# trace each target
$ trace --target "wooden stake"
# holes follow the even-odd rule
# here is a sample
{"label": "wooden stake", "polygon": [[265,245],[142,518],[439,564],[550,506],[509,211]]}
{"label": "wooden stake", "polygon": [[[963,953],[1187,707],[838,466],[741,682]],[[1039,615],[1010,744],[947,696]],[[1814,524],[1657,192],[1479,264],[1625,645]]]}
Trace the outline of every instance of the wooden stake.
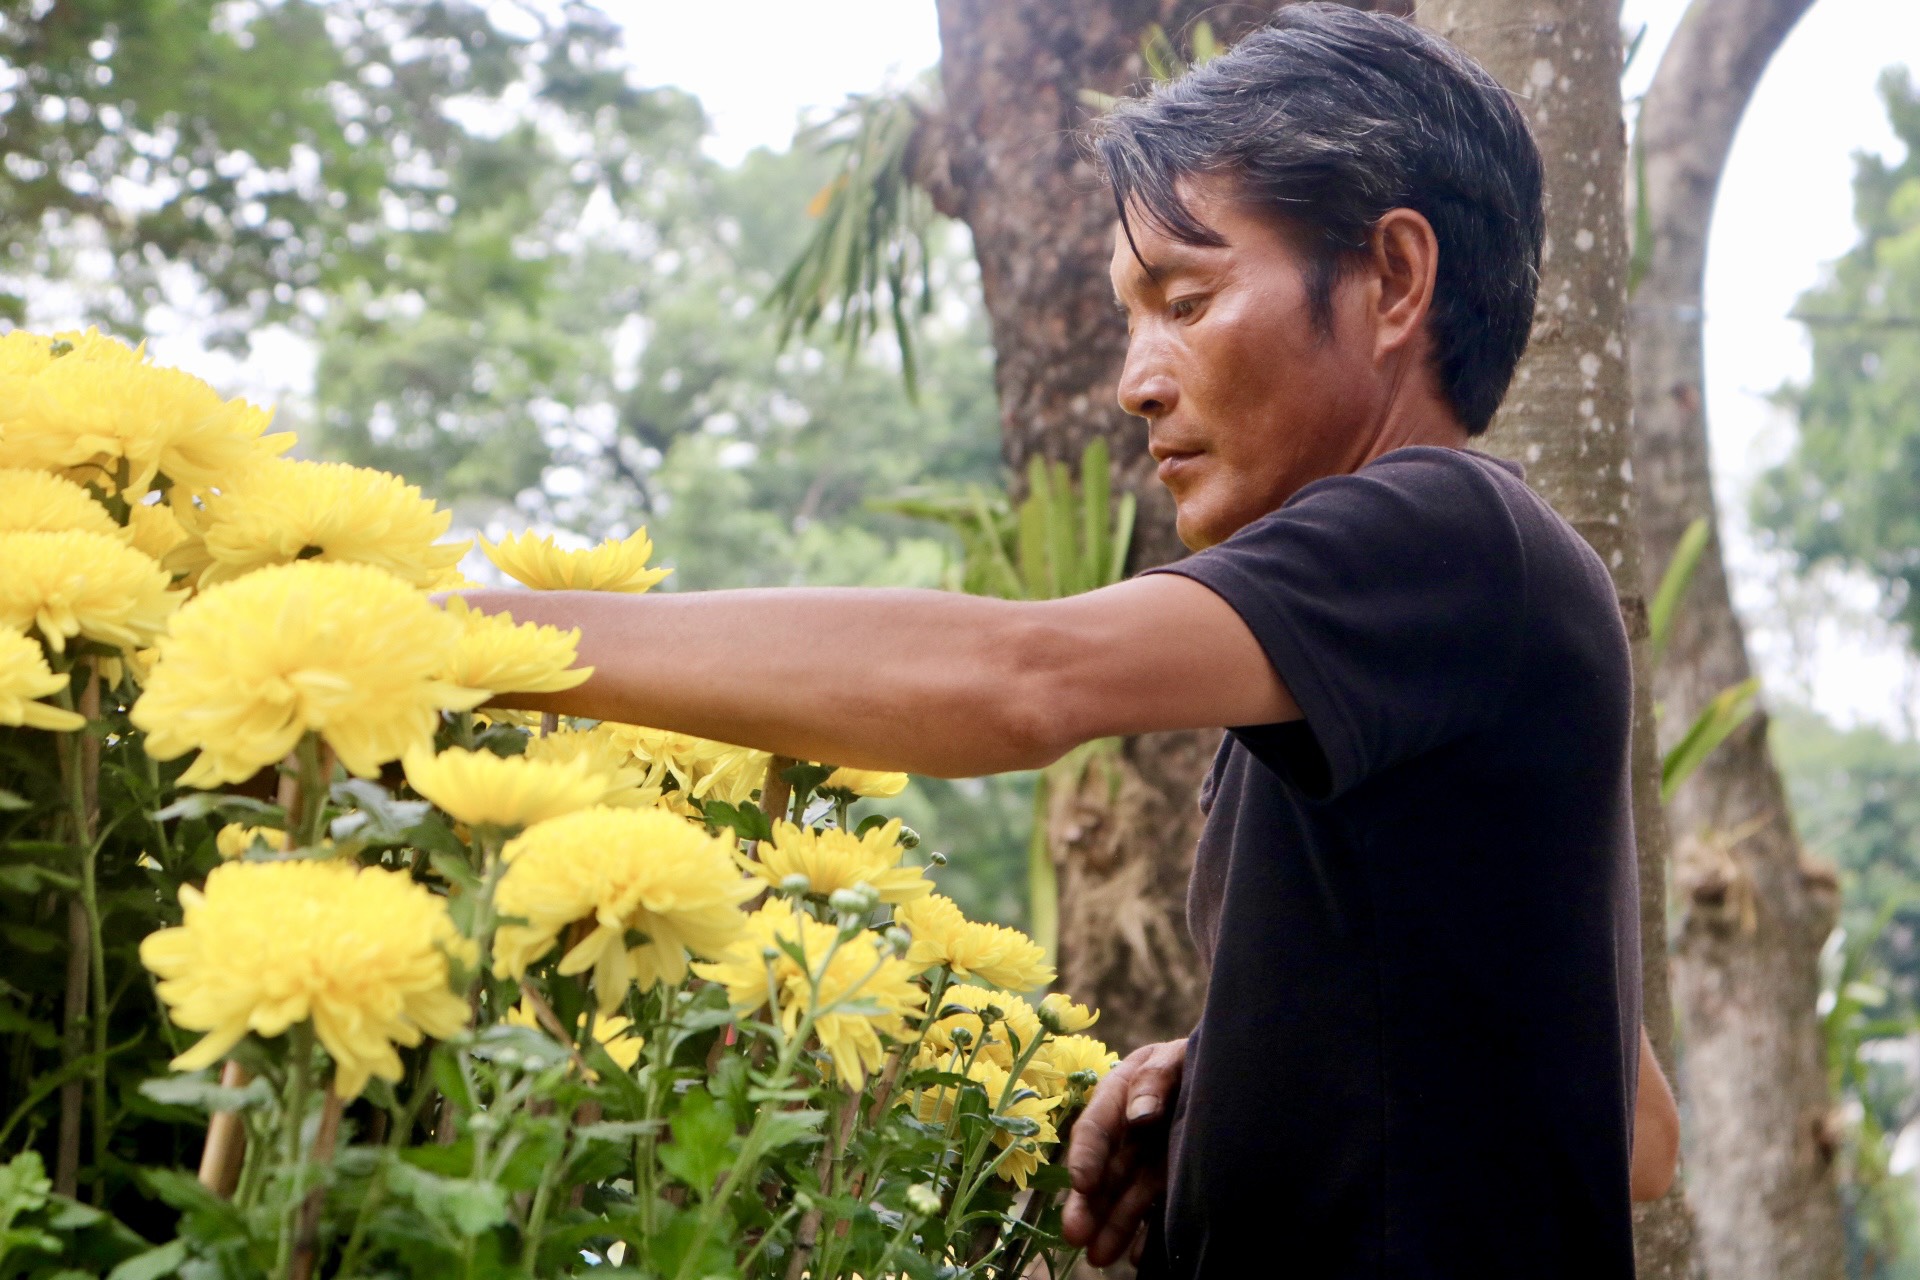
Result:
{"label": "wooden stake", "polygon": [[[231,1198],[237,1187],[245,1152],[246,1136],[243,1120],[239,1112],[216,1112],[211,1117],[198,1172],[200,1183],[222,1199]],[[250,1074],[237,1062],[227,1061],[223,1067],[220,1082],[224,1088],[241,1088],[250,1082]]]}

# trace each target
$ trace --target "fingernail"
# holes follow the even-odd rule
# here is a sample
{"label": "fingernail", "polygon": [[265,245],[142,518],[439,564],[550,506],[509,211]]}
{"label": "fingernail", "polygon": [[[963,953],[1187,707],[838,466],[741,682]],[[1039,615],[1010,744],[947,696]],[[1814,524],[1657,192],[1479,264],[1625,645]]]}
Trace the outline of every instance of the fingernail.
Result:
{"label": "fingernail", "polygon": [[1126,1114],[1130,1121],[1140,1121],[1150,1119],[1158,1115],[1161,1109],[1159,1100],[1148,1095],[1131,1100]]}

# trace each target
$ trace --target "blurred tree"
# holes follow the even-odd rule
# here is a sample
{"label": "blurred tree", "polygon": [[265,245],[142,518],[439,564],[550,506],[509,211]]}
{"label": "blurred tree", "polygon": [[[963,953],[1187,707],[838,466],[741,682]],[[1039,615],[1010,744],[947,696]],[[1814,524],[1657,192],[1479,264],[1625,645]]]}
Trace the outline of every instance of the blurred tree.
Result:
{"label": "blurred tree", "polygon": [[[1653,674],[1661,743],[1670,752],[1694,737],[1699,717],[1727,708],[1720,727],[1733,730],[1688,780],[1669,790],[1678,927],[1672,968],[1684,1045],[1679,1080],[1690,1111],[1686,1137],[1688,1195],[1699,1224],[1701,1256],[1710,1274],[1810,1279],[1836,1276],[1842,1258],[1840,1201],[1835,1191],[1836,1138],[1823,1119],[1834,1107],[1815,1005],[1820,979],[1817,960],[1834,923],[1835,885],[1827,867],[1804,859],[1760,713],[1734,725],[1754,687],[1741,619],[1735,613],[1717,534],[1704,399],[1703,294],[1708,237],[1716,193],[1742,116],[1763,72],[1812,0],[1691,0],[1641,103],[1634,141],[1635,229],[1629,333],[1634,399],[1633,466],[1644,562],[1651,572],[1694,549],[1696,570],[1674,606],[1666,645]],[[1688,530],[1698,527],[1707,541],[1689,546]]]}
{"label": "blurred tree", "polygon": [[1920,87],[1908,71],[1892,68],[1880,83],[1895,133],[1907,152],[1897,163],[1870,154],[1857,157],[1855,216],[1861,240],[1836,263],[1826,281],[1803,295],[1794,315],[1808,325],[1814,354],[1810,381],[1783,389],[1781,399],[1799,415],[1799,435],[1792,454],[1755,489],[1754,520],[1806,565],[1832,560],[1866,572],[1886,590],[1889,610],[1911,627],[1920,621],[1920,507],[1913,498],[1920,485]]}
{"label": "blurred tree", "polygon": [[1770,736],[1806,847],[1838,865],[1845,891],[1841,925],[1822,954],[1821,1011],[1828,1069],[1834,1091],[1849,1116],[1838,1172],[1845,1217],[1847,1275],[1854,1280],[1920,1276],[1920,1219],[1907,1169],[1894,1173],[1898,1137],[1920,1114],[1920,1063],[1914,1060],[1911,1037],[1920,1006],[1920,746],[1869,726],[1840,729],[1806,708],[1788,705],[1775,710]]}
{"label": "blurred tree", "polygon": [[384,281],[394,269],[393,241],[443,229],[456,211],[448,187],[457,171],[487,166],[496,141],[485,127],[510,109],[561,116],[610,144],[582,150],[573,162],[616,193],[645,176],[617,139],[637,133],[660,108],[657,96],[633,89],[610,60],[618,30],[598,11],[566,0],[507,8],[459,0],[179,0],[107,0],[86,4],[9,0],[0,11],[0,131],[7,156],[0,170],[0,311],[19,319],[28,285],[53,278],[84,281],[87,307],[123,333],[138,332],[154,304],[186,293],[213,310],[213,339],[239,345],[250,327],[277,320],[305,328],[349,284]]}

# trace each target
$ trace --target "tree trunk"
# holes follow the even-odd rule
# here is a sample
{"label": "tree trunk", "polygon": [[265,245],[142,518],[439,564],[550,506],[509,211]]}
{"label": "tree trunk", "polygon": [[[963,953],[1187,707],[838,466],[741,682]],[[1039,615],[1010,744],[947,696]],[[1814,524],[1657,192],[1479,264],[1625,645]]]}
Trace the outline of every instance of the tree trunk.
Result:
{"label": "tree trunk", "polygon": [[[995,350],[1004,457],[1017,485],[1031,455],[1072,461],[1094,437],[1109,441],[1118,479],[1137,494],[1140,505],[1132,557],[1133,569],[1165,563],[1184,553],[1174,533],[1171,499],[1155,478],[1142,424],[1117,408],[1116,387],[1126,344],[1125,324],[1114,311],[1108,273],[1115,216],[1111,193],[1075,133],[1092,116],[1081,91],[1123,95],[1146,79],[1140,39],[1154,22],[1177,34],[1202,15],[1228,40],[1272,11],[1268,5],[1223,5],[1187,0],[939,0],[944,107],[916,169],[942,211],[965,221],[972,233]],[[1078,788],[1054,795],[1048,830],[1061,888],[1060,961],[1063,987],[1104,1010],[1100,1031],[1118,1050],[1186,1034],[1201,1009],[1206,979],[1184,924],[1185,885],[1199,826],[1196,796],[1218,733],[1155,734],[1125,741],[1117,755],[1095,760]]]}
{"label": "tree trunk", "polygon": [[[1833,1167],[1834,1139],[1816,1007],[1818,952],[1835,920],[1833,873],[1804,864],[1781,784],[1767,746],[1765,715],[1755,715],[1680,789],[1668,813],[1678,838],[1675,870],[1681,913],[1674,968],[1684,1031],[1683,1085],[1690,1106],[1686,1148],[1703,1261],[1715,1280],[1827,1280],[1843,1271],[1843,1232]],[[1715,194],[1740,118],[1769,60],[1812,0],[1695,0],[1660,63],[1642,109],[1639,126],[1651,255],[1630,312],[1637,429],[1635,452],[1645,562],[1654,573],[1667,563],[1688,523],[1703,515],[1718,527],[1710,473],[1703,390],[1703,287],[1707,238]],[[1716,536],[1707,548],[1675,621],[1655,683],[1665,739],[1677,737],[1717,692],[1750,676],[1751,668]]]}
{"label": "tree trunk", "polygon": [[[1545,164],[1547,231],[1531,345],[1484,446],[1525,464],[1530,482],[1592,545],[1611,571],[1632,646],[1635,677],[1633,792],[1641,905],[1643,1018],[1663,1063],[1671,1063],[1671,1014],[1664,940],[1667,836],[1662,811],[1648,680],[1648,634],[1629,450],[1630,395],[1626,357],[1625,277],[1627,250],[1623,196],[1624,142],[1621,122],[1619,0],[1427,0],[1421,21],[1467,50],[1522,100]],[[1645,1280],[1676,1280],[1691,1274],[1691,1225],[1678,1189],[1635,1215],[1638,1274]]]}

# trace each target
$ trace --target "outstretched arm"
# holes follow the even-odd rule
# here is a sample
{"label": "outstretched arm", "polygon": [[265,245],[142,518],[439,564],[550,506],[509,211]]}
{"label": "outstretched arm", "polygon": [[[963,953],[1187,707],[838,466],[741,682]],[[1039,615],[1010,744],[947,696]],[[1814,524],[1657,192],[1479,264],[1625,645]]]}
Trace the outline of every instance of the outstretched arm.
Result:
{"label": "outstretched arm", "polygon": [[1240,616],[1209,589],[1177,575],[1153,575],[1059,601],[1011,602],[934,591],[794,588],[632,596],[584,592],[479,591],[462,593],[475,608],[582,631],[578,660],[596,671],[586,683],[562,694],[515,696],[509,705],[656,726],[813,760],[955,777],[1039,767],[1083,741],[1115,734],[1267,723],[1300,717],[1298,709]]}

